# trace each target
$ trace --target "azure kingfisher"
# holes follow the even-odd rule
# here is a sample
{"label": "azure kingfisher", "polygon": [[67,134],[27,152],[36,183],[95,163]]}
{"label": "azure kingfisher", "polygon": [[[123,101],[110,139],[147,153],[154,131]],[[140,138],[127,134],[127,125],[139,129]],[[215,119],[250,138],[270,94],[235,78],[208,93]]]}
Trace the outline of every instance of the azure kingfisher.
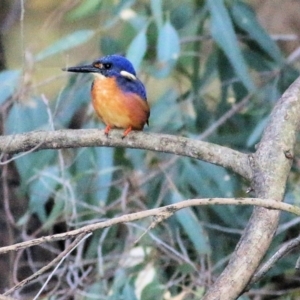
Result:
{"label": "azure kingfisher", "polygon": [[89,65],[71,67],[63,69],[63,71],[85,73],[92,73],[95,77],[91,87],[92,104],[97,114],[106,125],[105,132],[107,137],[111,128],[124,128],[123,139],[131,130],[143,130],[144,126],[148,121],[150,113],[150,109],[147,100],[146,91],[144,85],[137,77],[133,65],[125,57],[118,55],[109,55],[98,59]]}

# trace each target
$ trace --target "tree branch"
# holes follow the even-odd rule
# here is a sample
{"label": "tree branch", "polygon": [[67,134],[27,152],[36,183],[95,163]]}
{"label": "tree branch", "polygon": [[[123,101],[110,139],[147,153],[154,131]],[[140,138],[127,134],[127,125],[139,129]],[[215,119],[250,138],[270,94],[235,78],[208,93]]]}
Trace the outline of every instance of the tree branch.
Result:
{"label": "tree branch", "polygon": [[[276,105],[270,117],[270,120],[265,130],[261,141],[255,154],[250,156],[250,164],[253,171],[253,179],[252,186],[255,192],[256,197],[274,199],[278,201],[282,201],[285,189],[287,177],[290,171],[296,140],[296,133],[299,126],[300,96],[300,77],[287,89]],[[203,299],[207,300],[218,299],[237,299],[248,284],[251,278],[258,267],[270,244],[277,227],[279,216],[279,211],[266,210],[265,208],[255,208],[251,218],[230,260],[228,265],[211,288],[208,291]]]}
{"label": "tree branch", "polygon": [[265,207],[265,208],[273,210],[283,210],[300,216],[300,208],[286,203],[278,202],[274,200],[254,198],[210,198],[206,199],[192,199],[186,200],[173,204],[140,212],[128,214],[85,226],[78,229],[69,231],[67,232],[43,237],[0,248],[0,255],[11,251],[15,251],[27,248],[48,242],[52,242],[65,239],[83,234],[87,234],[96,230],[112,226],[121,223],[131,222],[137,220],[153,216],[165,219],[169,217],[179,210],[188,207],[193,206],[216,205],[249,205]]}
{"label": "tree branch", "polygon": [[280,259],[294,249],[299,248],[300,244],[300,236],[297,237],[281,245],[280,249],[274,253],[270,259],[266,262],[264,264],[255,274],[252,278],[250,283],[248,285],[252,285],[261,279],[277,262]]}
{"label": "tree branch", "polygon": [[248,161],[248,155],[231,149],[214,144],[177,136],[138,132],[133,132],[127,137],[123,139],[121,130],[114,130],[107,139],[103,130],[95,129],[81,129],[79,130],[36,131],[20,134],[4,136],[0,136],[0,153],[16,154],[17,153],[33,150],[70,148],[102,146],[113,147],[122,147],[143,149],[180,155],[198,159],[227,168],[249,180],[251,179],[251,171]]}

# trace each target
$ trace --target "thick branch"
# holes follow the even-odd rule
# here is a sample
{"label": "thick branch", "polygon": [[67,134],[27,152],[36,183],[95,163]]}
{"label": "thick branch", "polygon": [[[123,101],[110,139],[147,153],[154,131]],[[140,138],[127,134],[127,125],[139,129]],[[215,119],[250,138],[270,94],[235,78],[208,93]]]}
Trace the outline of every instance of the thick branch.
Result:
{"label": "thick branch", "polygon": [[[276,105],[271,115],[270,120],[265,130],[261,141],[255,154],[251,158],[250,164],[253,171],[253,188],[257,197],[274,199],[278,201],[282,201],[285,189],[287,178],[291,167],[296,139],[296,133],[299,126],[300,96],[300,77],[288,88]],[[204,298],[205,300],[228,299],[237,299],[247,285],[256,270],[269,247],[277,227],[280,212],[276,211],[267,210],[263,208],[256,208],[235,251],[232,256],[229,264],[208,292]]]}
{"label": "thick branch", "polygon": [[229,169],[247,179],[251,179],[251,173],[248,161],[248,155],[239,152],[231,149],[214,144],[177,136],[158,134],[154,134],[139,132],[133,132],[127,137],[122,139],[121,131],[117,130],[113,130],[108,139],[105,135],[103,130],[93,129],[82,129],[79,130],[37,131],[7,136],[0,136],[0,152],[3,153],[13,154],[31,150],[71,148],[84,147],[104,146],[111,147],[121,147],[136,148],[175,154],[200,159],[207,162],[216,164]]}
{"label": "thick branch", "polygon": [[15,251],[35,246],[47,242],[52,242],[62,240],[82,234],[86,234],[97,230],[121,223],[130,222],[152,216],[159,217],[163,220],[169,217],[179,210],[187,207],[209,205],[251,205],[264,207],[272,210],[283,210],[300,216],[300,208],[289,204],[279,202],[269,199],[247,198],[209,198],[207,199],[192,199],[186,200],[173,204],[158,208],[151,209],[135,213],[128,214],[93,224],[84,226],[84,227],[63,233],[43,237],[0,248],[0,255],[11,251]]}

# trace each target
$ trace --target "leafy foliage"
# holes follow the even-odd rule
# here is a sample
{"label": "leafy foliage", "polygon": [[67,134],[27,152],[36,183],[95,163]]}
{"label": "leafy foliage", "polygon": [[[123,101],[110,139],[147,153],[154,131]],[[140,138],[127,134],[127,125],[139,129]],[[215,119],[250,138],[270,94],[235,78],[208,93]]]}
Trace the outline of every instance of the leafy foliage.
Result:
{"label": "leafy foliage", "polygon": [[[285,63],[285,56],[259,23],[250,5],[241,0],[173,1],[154,0],[150,1],[92,1],[79,1],[65,16],[65,22],[79,22],[83,27],[64,36],[36,55],[35,64],[41,63],[50,56],[61,55],[95,38],[99,38],[99,56],[121,52],[131,60],[147,87],[151,109],[150,131],[201,138],[246,152],[253,150],[260,137],[275,101],[299,74],[297,69]],[[243,197],[248,184],[226,170],[198,161],[157,153],[128,149],[89,148],[64,151],[42,151],[28,154],[15,160],[20,179],[19,193],[30,201],[18,225],[26,229],[31,218],[38,217],[41,229],[51,232],[59,230],[57,226],[63,224],[63,230],[74,228],[122,214],[172,203],[189,198],[212,197]],[[134,224],[124,224],[100,231],[85,241],[81,249],[66,258],[74,266],[56,288],[61,292],[68,284],[79,299],[121,299],[162,299],[162,295],[186,295],[187,299],[199,299],[212,276],[218,273],[226,258],[232,252],[251,213],[251,208],[227,207],[188,208],[160,224],[140,239],[152,220],[143,220]],[[71,75],[67,85],[47,104],[32,91],[24,103],[14,103],[5,122],[5,134],[14,134],[31,130],[74,127],[88,128],[101,126],[89,113],[89,87],[92,79],[86,75]],[[0,104],[18,92],[16,83],[20,78],[21,71],[8,70],[0,73]],[[275,275],[289,272],[294,258],[291,254],[287,265],[281,264],[265,278],[264,284],[273,282]],[[212,130],[208,131],[242,100],[246,105]],[[272,250],[295,233],[293,229],[281,231]],[[84,28],[85,20],[96,15],[103,16],[93,29]],[[297,201],[295,188],[292,183],[289,188],[290,202]],[[282,226],[290,220],[291,216],[283,215]],[[98,37],[99,27],[102,34]],[[62,299],[58,296],[50,299]]]}

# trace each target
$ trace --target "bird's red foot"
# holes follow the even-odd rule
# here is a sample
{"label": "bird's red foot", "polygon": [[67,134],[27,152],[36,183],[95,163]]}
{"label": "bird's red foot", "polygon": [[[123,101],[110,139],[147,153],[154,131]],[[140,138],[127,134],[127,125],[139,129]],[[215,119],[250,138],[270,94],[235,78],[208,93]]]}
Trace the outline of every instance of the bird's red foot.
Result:
{"label": "bird's red foot", "polygon": [[122,138],[123,140],[129,133],[130,132],[132,131],[132,127],[130,125],[124,132]]}
{"label": "bird's red foot", "polygon": [[111,130],[111,126],[109,125],[107,125],[104,131],[105,134],[108,138],[109,131]]}

